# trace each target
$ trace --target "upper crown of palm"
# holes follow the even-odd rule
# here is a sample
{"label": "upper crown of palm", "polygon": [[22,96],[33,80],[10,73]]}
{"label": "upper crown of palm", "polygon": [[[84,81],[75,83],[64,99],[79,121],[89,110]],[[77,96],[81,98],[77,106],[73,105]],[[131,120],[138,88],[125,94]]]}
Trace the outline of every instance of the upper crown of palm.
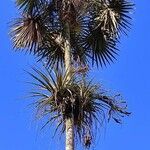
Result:
{"label": "upper crown of palm", "polygon": [[90,60],[98,65],[105,65],[111,62],[116,58],[117,50],[117,43],[120,37],[120,32],[126,33],[130,26],[130,18],[129,14],[134,5],[126,0],[69,0],[55,0],[51,1],[47,0],[17,0],[17,4],[23,13],[21,18],[17,19],[16,20],[13,25],[11,34],[15,49],[24,49],[28,50],[37,56],[41,59],[47,59],[47,62],[51,67],[56,64],[63,64],[64,62],[64,24],[67,20],[70,26],[70,34],[71,52],[73,61],[77,61],[85,65]]}

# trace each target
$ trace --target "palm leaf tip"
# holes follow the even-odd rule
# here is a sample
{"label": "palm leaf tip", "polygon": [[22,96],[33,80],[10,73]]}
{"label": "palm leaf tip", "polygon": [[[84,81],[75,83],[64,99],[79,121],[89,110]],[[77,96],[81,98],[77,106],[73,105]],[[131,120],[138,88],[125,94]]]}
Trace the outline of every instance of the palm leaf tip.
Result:
{"label": "palm leaf tip", "polygon": [[115,95],[111,96],[97,85],[92,83],[92,82],[82,78],[84,80],[77,80],[72,74],[72,78],[68,82],[66,73],[61,71],[53,74],[48,70],[46,70],[47,74],[46,74],[41,71],[34,69],[34,70],[37,75],[31,74],[37,83],[33,85],[39,88],[39,90],[34,90],[32,93],[35,98],[37,97],[37,101],[36,106],[40,114],[43,118],[47,114],[49,117],[47,124],[53,121],[59,121],[60,123],[58,128],[61,127],[61,131],[64,132],[65,124],[65,119],[68,118],[73,117],[74,121],[74,125],[76,136],[83,142],[86,147],[89,147],[93,140],[94,136],[93,129],[96,129],[97,124],[101,127],[105,119],[113,119],[116,123],[121,123],[121,117],[126,116],[130,114],[127,110],[127,106],[126,106],[125,102],[121,101],[120,95]]}

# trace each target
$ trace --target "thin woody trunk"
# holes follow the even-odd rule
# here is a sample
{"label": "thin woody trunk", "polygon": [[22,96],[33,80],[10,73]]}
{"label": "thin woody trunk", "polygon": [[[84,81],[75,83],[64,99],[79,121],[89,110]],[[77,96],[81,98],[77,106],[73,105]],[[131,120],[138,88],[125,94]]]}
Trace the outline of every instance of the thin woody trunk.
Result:
{"label": "thin woody trunk", "polygon": [[[68,73],[71,72],[71,55],[70,40],[70,30],[69,25],[70,24],[66,23],[65,26],[64,30],[65,28],[65,68]],[[66,130],[66,150],[74,150],[74,125],[73,116],[72,118],[68,118],[65,120]],[[70,76],[68,76],[68,81],[70,78]]]}

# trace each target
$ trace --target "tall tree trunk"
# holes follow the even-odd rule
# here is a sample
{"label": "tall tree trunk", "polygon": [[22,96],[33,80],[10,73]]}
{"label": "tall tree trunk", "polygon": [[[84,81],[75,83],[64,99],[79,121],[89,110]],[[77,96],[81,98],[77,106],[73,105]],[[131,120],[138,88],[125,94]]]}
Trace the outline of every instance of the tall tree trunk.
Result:
{"label": "tall tree trunk", "polygon": [[[70,39],[70,28],[68,23],[66,23],[64,28],[65,32],[65,68],[68,74],[69,73],[71,72],[71,54]],[[68,117],[65,121],[66,129],[66,150],[74,150],[74,124],[73,117],[69,118]],[[68,80],[70,79],[70,75],[68,75]]]}

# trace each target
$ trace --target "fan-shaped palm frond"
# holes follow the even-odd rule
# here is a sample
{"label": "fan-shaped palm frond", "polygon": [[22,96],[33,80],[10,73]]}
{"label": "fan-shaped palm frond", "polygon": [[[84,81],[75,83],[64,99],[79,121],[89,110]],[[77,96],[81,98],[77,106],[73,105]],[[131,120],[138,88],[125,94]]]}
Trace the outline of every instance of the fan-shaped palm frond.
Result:
{"label": "fan-shaped palm frond", "polygon": [[14,48],[19,49],[24,49],[37,56],[39,60],[44,59],[46,59],[47,64],[51,66],[52,67],[55,65],[59,66],[59,64],[63,65],[63,54],[64,56],[63,47],[63,40],[61,36],[60,27],[59,22],[56,21],[54,15],[55,17],[54,11],[53,4],[49,3],[51,4],[45,6],[44,8],[40,8],[40,13],[36,12],[29,15],[27,12],[28,15],[23,15],[23,17],[15,20],[12,26],[11,33],[10,33],[13,42]]}
{"label": "fan-shaped palm frond", "polygon": [[13,25],[13,27],[11,33],[12,38],[13,42],[15,48],[25,48],[29,51],[34,53],[35,55],[37,51],[37,50],[40,45],[42,45],[43,38],[44,38],[43,34],[46,32],[44,28],[43,24],[39,18],[35,16],[36,17],[29,16],[25,16],[22,18],[20,18],[15,21]]}
{"label": "fan-shaped palm frond", "polygon": [[113,96],[108,95],[105,91],[96,84],[92,84],[92,82],[87,81],[83,78],[75,79],[74,73],[68,73],[72,76],[69,81],[67,75],[69,74],[62,71],[56,72],[53,74],[46,69],[47,74],[34,68],[34,70],[37,76],[33,74],[29,73],[36,81],[36,82],[32,84],[39,88],[38,92],[36,90],[31,93],[34,98],[38,97],[36,104],[40,116],[49,115],[49,118],[46,124],[52,121],[58,120],[58,124],[61,128],[62,132],[64,131],[65,127],[65,119],[73,117],[74,123],[74,127],[79,138],[79,139],[83,139],[85,146],[90,146],[90,141],[87,141],[92,138],[93,134],[93,129],[98,122],[101,127],[104,119],[109,118],[107,119],[113,118],[117,123],[121,123],[120,117],[131,114],[126,111],[127,107],[122,105],[125,102],[121,102],[116,100],[120,98],[119,95]]}
{"label": "fan-shaped palm frond", "polygon": [[[92,60],[92,64],[96,63],[97,65],[98,67],[100,63],[101,66],[108,64],[107,63],[113,62],[114,59],[116,59],[117,52],[118,50],[116,46],[117,40],[112,38],[107,38],[107,37],[103,32],[100,27],[97,28],[89,30],[91,31],[87,34],[86,32],[82,38],[82,44],[85,52],[86,51],[87,51],[86,53],[88,57]],[[88,51],[87,50],[88,48]]]}

